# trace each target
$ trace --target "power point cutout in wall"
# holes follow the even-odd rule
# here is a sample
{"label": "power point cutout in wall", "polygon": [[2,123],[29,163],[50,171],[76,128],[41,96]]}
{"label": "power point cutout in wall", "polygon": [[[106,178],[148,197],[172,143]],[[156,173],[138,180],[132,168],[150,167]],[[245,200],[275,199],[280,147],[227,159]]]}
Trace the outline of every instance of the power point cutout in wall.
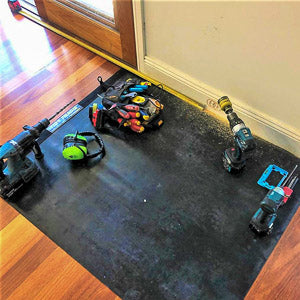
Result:
{"label": "power point cutout in wall", "polygon": [[208,98],[206,102],[207,102],[207,106],[217,111],[220,111],[220,108],[218,104],[217,100],[212,99]]}

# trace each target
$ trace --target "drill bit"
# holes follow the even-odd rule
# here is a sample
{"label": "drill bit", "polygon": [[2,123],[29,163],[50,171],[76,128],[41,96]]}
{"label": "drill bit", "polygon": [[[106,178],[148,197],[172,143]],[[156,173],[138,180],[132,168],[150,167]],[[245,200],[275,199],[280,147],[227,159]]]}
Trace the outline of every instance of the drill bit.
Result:
{"label": "drill bit", "polygon": [[73,102],[76,100],[74,99],[72,100],[63,107],[48,119],[50,121],[61,112],[66,108]]}
{"label": "drill bit", "polygon": [[297,175],[293,177],[293,178],[290,182],[288,186],[288,188],[289,188],[293,190],[293,189],[297,183],[299,179]]}
{"label": "drill bit", "polygon": [[283,187],[287,184],[288,184],[289,181],[291,177],[297,168],[299,166],[297,165],[296,164],[294,168],[289,175],[282,184],[281,187]]}

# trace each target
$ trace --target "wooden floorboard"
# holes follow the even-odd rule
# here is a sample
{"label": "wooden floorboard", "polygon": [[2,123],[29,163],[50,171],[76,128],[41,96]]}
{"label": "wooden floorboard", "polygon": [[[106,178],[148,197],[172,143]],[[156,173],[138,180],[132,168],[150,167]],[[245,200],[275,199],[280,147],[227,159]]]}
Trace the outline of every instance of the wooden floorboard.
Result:
{"label": "wooden floorboard", "polygon": [[27,220],[1,199],[1,206],[0,215],[15,215],[12,219],[0,232],[1,249],[0,272],[0,299],[97,299],[105,300],[107,299],[121,299],[92,275]]}
{"label": "wooden floorboard", "polygon": [[7,209],[7,205],[4,201],[0,201],[0,213],[1,211],[0,218],[0,230],[1,230],[7,225],[17,216],[18,216],[18,212],[15,210],[11,209]]}
{"label": "wooden floorboard", "polygon": [[[97,77],[100,73],[104,80],[114,74],[120,68],[87,50],[43,28],[20,16],[13,17],[8,9],[6,0],[0,2],[0,13],[1,17],[0,32],[1,41],[0,52],[1,88],[0,117],[0,145],[17,135],[25,124],[32,125],[44,117],[48,117],[73,98],[78,102],[98,86]],[[91,274],[8,204],[0,197],[0,299],[31,299],[92,299],[107,300],[120,298]]]}

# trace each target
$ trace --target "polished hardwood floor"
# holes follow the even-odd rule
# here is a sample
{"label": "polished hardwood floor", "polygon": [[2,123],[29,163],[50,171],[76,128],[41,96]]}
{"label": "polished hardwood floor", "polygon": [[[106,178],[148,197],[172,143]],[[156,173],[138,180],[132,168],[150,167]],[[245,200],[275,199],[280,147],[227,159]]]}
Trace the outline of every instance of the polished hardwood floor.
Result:
{"label": "polished hardwood floor", "polygon": [[248,300],[265,299],[292,300],[296,300],[300,299],[300,208],[298,210],[269,258],[251,288],[245,299]]}
{"label": "polished hardwood floor", "polygon": [[[97,86],[96,76],[101,73],[105,80],[117,71],[118,67],[65,39],[19,16],[12,17],[8,10],[6,1],[0,1],[0,14],[1,18],[0,33],[2,43],[0,47],[1,92],[0,113],[0,144],[13,137],[21,130],[24,124],[34,124],[42,118],[49,116],[74,97],[79,101]],[[62,250],[2,199],[0,199],[0,299],[95,299],[106,300],[119,298]],[[299,209],[248,293],[245,299],[300,299],[300,209]]]}
{"label": "polished hardwood floor", "polygon": [[0,228],[1,249],[0,272],[0,299],[20,300],[43,299],[87,299],[114,300],[121,299],[60,248],[15,210],[0,198],[0,213],[1,217]]}
{"label": "polished hardwood floor", "polygon": [[[44,117],[48,117],[73,98],[77,100],[75,104],[97,87],[97,75],[101,74],[105,80],[116,72],[119,68],[96,55],[18,15],[13,17],[8,9],[7,1],[0,1],[0,14],[1,18],[0,31],[1,38],[0,55],[1,85],[0,124],[0,145],[20,132],[25,124],[32,125]],[[0,299],[22,300],[33,299],[90,299],[111,300],[120,298],[91,274],[8,204],[0,197]]]}

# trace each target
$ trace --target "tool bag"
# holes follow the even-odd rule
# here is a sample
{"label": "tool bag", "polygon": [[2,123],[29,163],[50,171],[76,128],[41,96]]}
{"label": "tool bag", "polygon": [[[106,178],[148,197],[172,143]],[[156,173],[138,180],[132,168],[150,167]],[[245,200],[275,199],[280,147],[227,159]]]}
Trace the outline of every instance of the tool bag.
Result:
{"label": "tool bag", "polygon": [[122,83],[117,86],[109,86],[103,82],[100,75],[97,80],[104,91],[100,96],[102,100],[101,104],[94,103],[89,109],[89,117],[92,123],[97,130],[102,130],[113,124],[117,125],[119,127],[123,126],[129,128],[135,132],[142,133],[146,129],[152,128],[152,129],[160,127],[163,123],[163,106],[159,100],[155,99],[148,90],[152,83],[131,78]]}

